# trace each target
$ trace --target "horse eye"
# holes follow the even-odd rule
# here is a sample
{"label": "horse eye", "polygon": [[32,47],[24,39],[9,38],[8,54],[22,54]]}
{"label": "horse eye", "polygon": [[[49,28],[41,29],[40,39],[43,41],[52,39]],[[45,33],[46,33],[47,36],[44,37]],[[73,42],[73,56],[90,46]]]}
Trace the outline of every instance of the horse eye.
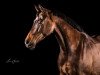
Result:
{"label": "horse eye", "polygon": [[43,16],[40,16],[40,19],[43,19]]}

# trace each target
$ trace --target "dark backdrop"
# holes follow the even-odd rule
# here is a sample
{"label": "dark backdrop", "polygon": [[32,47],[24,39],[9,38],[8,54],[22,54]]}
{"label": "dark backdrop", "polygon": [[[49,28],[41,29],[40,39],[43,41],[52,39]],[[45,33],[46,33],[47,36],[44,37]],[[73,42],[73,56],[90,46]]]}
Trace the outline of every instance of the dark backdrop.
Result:
{"label": "dark backdrop", "polygon": [[[4,70],[9,70],[8,74],[9,73],[13,74],[12,70],[15,73],[28,73],[28,75],[50,75],[58,75],[59,72],[57,68],[57,59],[59,52],[59,46],[55,37],[53,33],[44,40],[38,44],[37,45],[35,49],[35,50],[32,51],[26,48],[24,44],[24,40],[32,25],[33,21],[35,18],[36,10],[35,12],[34,5],[40,4],[47,8],[52,10],[56,10],[61,12],[73,19],[76,23],[80,25],[80,26],[87,34],[92,35],[97,34],[95,35],[100,34],[99,25],[100,20],[99,17],[100,17],[99,13],[100,6],[98,2],[88,1],[88,2],[84,0],[85,1],[80,0],[82,1],[60,0],[27,0],[23,1],[17,0],[13,0],[15,1],[3,1],[1,7],[1,12],[0,10],[1,16],[1,25],[0,23],[1,31],[1,38],[0,61],[0,65],[3,66]],[[14,63],[13,63],[14,61],[19,61]]]}

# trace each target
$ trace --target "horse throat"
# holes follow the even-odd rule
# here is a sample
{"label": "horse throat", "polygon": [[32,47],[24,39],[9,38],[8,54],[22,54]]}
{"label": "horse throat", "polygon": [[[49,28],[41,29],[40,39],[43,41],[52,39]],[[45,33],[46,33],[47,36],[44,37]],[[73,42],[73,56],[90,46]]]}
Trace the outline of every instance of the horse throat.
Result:
{"label": "horse throat", "polygon": [[[57,24],[55,29],[56,33],[56,36],[61,49],[65,52],[68,53],[70,51],[71,52],[75,52],[75,51],[77,48],[79,43],[80,37],[79,33],[80,35],[80,32],[79,32],[67,23],[65,22],[61,23],[63,22]],[[60,21],[59,20],[59,22],[60,22]]]}
{"label": "horse throat", "polygon": [[[64,32],[62,27],[59,25],[58,24],[56,30],[55,28],[56,33],[56,37],[59,44],[61,50],[65,52],[63,53],[68,53],[69,48],[68,41],[66,38],[66,36]],[[68,50],[67,51],[67,49],[68,49]]]}

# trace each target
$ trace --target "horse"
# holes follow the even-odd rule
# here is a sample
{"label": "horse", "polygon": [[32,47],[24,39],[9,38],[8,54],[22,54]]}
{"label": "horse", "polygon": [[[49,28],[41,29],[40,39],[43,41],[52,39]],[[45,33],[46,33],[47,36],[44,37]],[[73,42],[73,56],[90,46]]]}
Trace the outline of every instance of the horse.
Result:
{"label": "horse", "polygon": [[100,36],[94,37],[90,36],[86,33],[85,32],[80,30],[81,29],[76,28],[72,25],[71,24],[71,20],[67,19],[66,20],[60,16],[58,16],[55,14],[50,10],[41,6],[42,5],[37,5],[39,6],[35,6],[36,12],[36,17],[34,21],[33,20],[33,25],[31,29],[27,35],[25,39],[25,46],[30,49],[34,49],[37,43],[38,43],[44,39],[52,33],[54,33],[56,37],[59,44],[59,47],[60,51],[58,56],[58,60],[57,62],[59,70],[60,75],[100,75]]}

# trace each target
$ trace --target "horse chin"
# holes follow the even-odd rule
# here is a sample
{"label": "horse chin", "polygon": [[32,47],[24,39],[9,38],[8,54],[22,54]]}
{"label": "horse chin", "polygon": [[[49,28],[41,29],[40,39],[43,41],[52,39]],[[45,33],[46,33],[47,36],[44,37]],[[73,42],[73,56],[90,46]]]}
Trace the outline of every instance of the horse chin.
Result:
{"label": "horse chin", "polygon": [[34,50],[36,46],[33,46],[28,49],[33,50]]}
{"label": "horse chin", "polygon": [[31,43],[27,45],[26,43],[26,47],[30,49],[30,50],[34,50],[36,46],[36,44],[35,43]]}

